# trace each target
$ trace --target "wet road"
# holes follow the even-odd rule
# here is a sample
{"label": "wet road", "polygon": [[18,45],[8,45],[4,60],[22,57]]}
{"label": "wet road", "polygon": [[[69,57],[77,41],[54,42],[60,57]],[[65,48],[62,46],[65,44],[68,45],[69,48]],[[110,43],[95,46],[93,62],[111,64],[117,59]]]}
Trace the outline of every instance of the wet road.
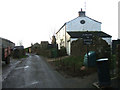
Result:
{"label": "wet road", "polygon": [[62,83],[63,79],[64,78],[60,75],[49,66],[43,58],[37,55],[29,55],[29,57],[24,60],[15,67],[12,71],[2,83],[2,88],[61,88],[63,87]]}

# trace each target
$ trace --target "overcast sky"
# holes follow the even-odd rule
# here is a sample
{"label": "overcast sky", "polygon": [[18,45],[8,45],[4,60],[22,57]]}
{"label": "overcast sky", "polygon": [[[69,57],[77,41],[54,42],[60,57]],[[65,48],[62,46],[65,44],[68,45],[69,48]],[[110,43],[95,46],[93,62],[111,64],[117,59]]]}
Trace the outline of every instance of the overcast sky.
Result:
{"label": "overcast sky", "polygon": [[[112,35],[112,39],[117,39],[118,37],[118,1],[120,0],[4,0],[0,0],[0,37],[2,37],[8,39],[12,41],[17,45],[19,45],[19,42],[22,42],[25,47],[27,47],[31,45],[32,42],[33,44],[36,42],[40,43],[42,41],[50,41],[50,38],[64,23],[69,21],[77,17],[78,15],[78,10],[79,12],[81,8],[86,11],[86,15],[89,17],[101,22],[102,22],[101,29],[103,31],[107,33],[108,34]],[[86,5],[85,2],[85,1],[86,1]]]}

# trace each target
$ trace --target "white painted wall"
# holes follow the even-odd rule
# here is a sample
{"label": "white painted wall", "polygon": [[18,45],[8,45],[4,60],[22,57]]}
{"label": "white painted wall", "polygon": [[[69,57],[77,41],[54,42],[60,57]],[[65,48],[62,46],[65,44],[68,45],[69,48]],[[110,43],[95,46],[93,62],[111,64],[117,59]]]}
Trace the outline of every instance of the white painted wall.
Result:
{"label": "white painted wall", "polygon": [[104,40],[109,44],[107,45],[111,45],[112,47],[112,42],[111,38],[101,38]]}
{"label": "white painted wall", "polygon": [[[61,46],[64,46],[65,48],[65,25],[56,35],[56,41],[58,45],[58,49],[60,49]],[[61,42],[62,39],[62,44]],[[60,45],[60,43],[61,43],[61,44]]]}
{"label": "white painted wall", "polygon": [[71,38],[71,44],[72,42],[73,41],[74,41],[78,39],[79,38]]}
{"label": "white painted wall", "polygon": [[71,42],[69,40],[66,44],[66,50],[68,55],[72,54],[71,53]]}
{"label": "white painted wall", "polygon": [[66,50],[68,55],[70,55],[71,51],[71,40],[70,36],[66,31]]}
{"label": "white painted wall", "polygon": [[[75,19],[71,20],[71,21],[66,23],[66,31],[88,31],[86,30],[91,31],[101,31],[101,23],[95,21],[87,17],[78,17]],[[81,24],[80,22],[81,20],[85,20],[85,24]]]}

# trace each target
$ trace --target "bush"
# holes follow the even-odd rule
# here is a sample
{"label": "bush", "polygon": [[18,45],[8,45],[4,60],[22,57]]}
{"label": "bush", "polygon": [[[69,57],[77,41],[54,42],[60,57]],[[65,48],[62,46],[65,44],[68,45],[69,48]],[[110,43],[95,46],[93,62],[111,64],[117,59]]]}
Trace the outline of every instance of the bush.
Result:
{"label": "bush", "polygon": [[[97,55],[97,59],[104,58],[110,58],[110,55],[111,51],[110,47],[106,41],[99,37],[95,36],[93,38],[93,44],[88,46],[89,51],[95,51]],[[84,58],[84,56],[87,52],[87,45],[84,45],[83,41],[84,40],[80,38],[77,40],[72,42],[71,49],[71,54],[74,56],[82,56],[80,57]]]}
{"label": "bush", "polygon": [[116,62],[117,58],[117,56],[116,55],[112,55],[111,57],[110,68],[113,69],[117,68]]}
{"label": "bush", "polygon": [[76,77],[83,77],[91,74],[97,71],[96,70],[95,68],[86,68],[85,70],[81,70],[81,68],[83,65],[83,58],[82,60],[81,56],[68,56],[70,57],[65,57],[62,59],[59,58],[58,60],[54,61],[56,63],[54,65],[56,66],[56,70],[60,72],[61,72],[61,74],[65,75],[66,77],[66,75],[74,77],[78,76]]}
{"label": "bush", "polygon": [[50,59],[51,55],[51,51],[46,49],[39,48],[36,53],[38,55],[44,56],[45,57],[49,57]]}
{"label": "bush", "polygon": [[[70,56],[68,57],[67,57],[63,59],[62,58],[59,62],[57,59],[56,64],[56,65],[60,65],[61,64],[65,66],[66,67],[68,67],[72,69],[72,68],[79,69],[80,69],[80,68],[83,64],[83,59],[79,56],[75,57],[77,56]],[[75,64],[75,68],[74,66]]]}
{"label": "bush", "polygon": [[15,49],[12,54],[12,57],[15,58],[21,58],[25,56],[25,50],[23,49],[24,50]]}
{"label": "bush", "polygon": [[59,49],[58,51],[58,55],[59,57],[66,56],[67,55],[66,48],[65,47],[61,47],[60,51]]}

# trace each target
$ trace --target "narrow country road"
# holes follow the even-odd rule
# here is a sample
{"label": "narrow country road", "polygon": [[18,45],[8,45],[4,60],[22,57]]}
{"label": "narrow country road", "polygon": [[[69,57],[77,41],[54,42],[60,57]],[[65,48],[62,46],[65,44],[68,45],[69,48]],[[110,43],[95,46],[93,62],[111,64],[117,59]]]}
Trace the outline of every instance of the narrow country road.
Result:
{"label": "narrow country road", "polygon": [[63,87],[62,83],[63,79],[58,73],[49,67],[49,66],[43,59],[43,58],[37,55],[29,55],[29,57],[27,58],[15,67],[7,78],[3,81],[2,86],[2,88],[61,88]]}
{"label": "narrow country road", "polygon": [[29,55],[29,57],[21,59],[22,60],[13,60],[15,61],[14,64],[12,63],[9,65],[4,65],[2,69],[3,70],[2,77],[3,81],[2,82],[2,88],[95,88],[92,85],[93,82],[97,81],[97,74],[95,73],[92,74],[83,78],[77,78],[72,77],[70,78],[66,78],[59,73],[50,66],[46,60],[40,56],[31,54],[27,54]]}

